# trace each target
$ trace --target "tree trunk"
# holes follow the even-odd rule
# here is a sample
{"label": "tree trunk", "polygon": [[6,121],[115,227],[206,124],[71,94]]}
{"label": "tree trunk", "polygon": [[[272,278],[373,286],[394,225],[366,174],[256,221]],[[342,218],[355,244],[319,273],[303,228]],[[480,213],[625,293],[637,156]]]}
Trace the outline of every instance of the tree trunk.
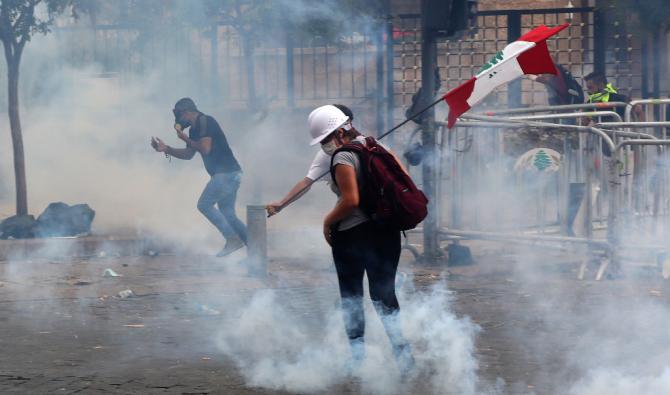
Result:
{"label": "tree trunk", "polygon": [[12,57],[7,59],[8,71],[8,109],[13,147],[16,194],[16,215],[28,215],[26,175],[23,143],[19,112],[19,97],[18,90],[19,76],[20,54],[14,53]]}

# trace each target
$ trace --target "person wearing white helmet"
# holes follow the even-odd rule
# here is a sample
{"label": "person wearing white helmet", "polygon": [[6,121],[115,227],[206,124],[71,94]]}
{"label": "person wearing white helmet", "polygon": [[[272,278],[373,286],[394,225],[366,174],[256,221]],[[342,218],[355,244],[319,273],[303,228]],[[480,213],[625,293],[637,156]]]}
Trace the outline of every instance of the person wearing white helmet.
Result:
{"label": "person wearing white helmet", "polygon": [[366,144],[365,139],[348,121],[348,117],[331,104],[315,109],[308,118],[312,145],[320,144],[323,151],[332,157],[334,180],[330,185],[332,190],[339,198],[335,206],[326,216],[323,225],[324,237],[331,247],[337,274],[346,331],[351,345],[352,357],[352,369],[357,369],[365,355],[364,342],[365,322],[363,304],[364,289],[363,278],[367,274],[372,302],[383,323],[392,346],[393,354],[402,373],[408,373],[414,363],[410,346],[402,335],[398,321],[399,305],[395,292],[395,279],[401,251],[400,231],[374,222],[360,205],[365,176],[357,153],[350,151],[335,151],[346,144]]}
{"label": "person wearing white helmet", "polygon": [[[319,150],[316,154],[305,177],[297,182],[281,200],[270,203],[265,206],[269,217],[277,214],[285,207],[299,199],[310,190],[313,183],[317,181],[331,181],[330,172],[329,172],[331,157],[322,150]],[[354,118],[353,112],[346,106],[342,104],[333,104],[333,106],[339,109],[343,114],[349,118],[348,123],[351,124]]]}

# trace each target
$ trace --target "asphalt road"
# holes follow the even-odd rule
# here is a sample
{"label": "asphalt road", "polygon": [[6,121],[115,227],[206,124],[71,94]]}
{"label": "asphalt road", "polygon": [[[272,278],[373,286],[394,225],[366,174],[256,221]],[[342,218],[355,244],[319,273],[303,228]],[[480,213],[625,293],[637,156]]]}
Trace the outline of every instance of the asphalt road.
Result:
{"label": "asphalt road", "polygon": [[[251,379],[246,367],[220,347],[220,333],[231,330],[242,341],[232,346],[242,355],[248,350],[287,345],[262,345],[267,332],[274,335],[273,343],[296,338],[309,339],[334,330],[327,314],[337,306],[338,296],[334,271],[327,261],[302,258],[284,258],[271,261],[267,279],[249,278],[240,259],[224,261],[204,256],[159,256],[153,257],[66,259],[0,262],[0,393],[240,394],[321,393],[458,393],[454,386],[436,387],[430,376],[440,372],[425,371],[395,387],[369,387],[363,379],[344,376],[318,384],[298,390],[290,385],[265,385],[262,379]],[[624,374],[642,367],[653,376],[668,358],[665,338],[670,310],[666,308],[670,289],[654,269],[644,268],[632,271],[623,279],[598,282],[576,280],[577,263],[554,256],[530,256],[525,252],[476,248],[477,265],[443,271],[445,267],[424,267],[403,262],[400,269],[407,275],[402,285],[401,304],[408,305],[414,294],[424,292],[437,284],[446,284],[450,310],[455,320],[470,320],[480,329],[474,334],[475,392],[485,394],[590,394],[588,380],[592,371],[605,367]],[[254,307],[248,305],[258,294],[272,290],[277,312],[263,310],[270,318],[245,328]],[[416,359],[426,362],[432,355],[427,347],[442,347],[437,343],[415,344]],[[300,321],[305,333],[291,333],[290,322],[272,323],[273,314]],[[104,269],[111,268],[122,277],[102,277]],[[444,361],[431,361],[433,367],[453,364],[448,355]],[[126,288],[133,291],[132,297],[122,298],[117,295]],[[316,344],[326,350],[332,346],[325,339]]]}

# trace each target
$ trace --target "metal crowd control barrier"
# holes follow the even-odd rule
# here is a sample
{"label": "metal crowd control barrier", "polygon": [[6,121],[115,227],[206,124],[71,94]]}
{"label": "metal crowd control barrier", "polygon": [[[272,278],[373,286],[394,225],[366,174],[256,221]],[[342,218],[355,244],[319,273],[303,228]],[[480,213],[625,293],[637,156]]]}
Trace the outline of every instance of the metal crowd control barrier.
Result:
{"label": "metal crowd control barrier", "polygon": [[[644,202],[648,209],[644,212],[633,210],[631,205],[618,199],[614,200],[616,205],[612,209],[613,215],[608,222],[612,252],[611,259],[603,262],[597,274],[598,279],[602,278],[609,265],[613,265],[615,271],[619,269],[622,259],[620,255],[633,248],[636,250],[632,259],[638,258],[642,253],[652,253],[655,257],[658,264],[669,258],[670,246],[667,241],[670,235],[670,197],[668,192],[670,160],[667,155],[668,151],[665,147],[670,145],[670,139],[659,140],[646,139],[642,140],[627,140],[619,142],[614,149],[615,157],[619,158],[623,149],[630,146],[635,147],[651,146],[656,148],[658,156],[654,161],[653,172],[654,181],[647,186],[654,189],[650,200],[646,184],[632,190],[635,202]],[[633,179],[647,177],[646,164],[636,160],[643,166],[639,172],[635,172]]]}
{"label": "metal crowd control barrier", "polygon": [[[631,223],[630,202],[624,199],[621,179],[628,176],[620,171],[621,157],[627,147],[653,146],[665,156],[656,155],[652,161],[644,160],[642,154],[637,161],[639,170],[632,178],[639,186],[626,191],[642,202],[652,201],[654,223],[652,228],[667,231],[665,224],[660,222],[661,215],[670,214],[670,199],[668,192],[667,150],[663,147],[670,144],[670,140],[656,140],[653,136],[628,130],[652,126],[648,124],[606,123],[595,126],[581,126],[535,122],[543,117],[526,120],[466,114],[451,131],[446,132],[446,122],[437,122],[443,129],[441,135],[441,151],[446,166],[439,166],[446,174],[450,193],[442,193],[445,183],[438,183],[441,197],[447,195],[448,215],[440,231],[442,240],[473,239],[562,246],[571,245],[584,256],[579,276],[583,278],[587,261],[601,260],[595,279],[601,279],[609,271],[617,270],[622,252],[633,249],[662,255],[668,253],[668,247],[661,243],[650,243],[640,240],[633,243],[622,227]],[[506,172],[510,163],[504,156],[502,135],[507,131],[521,128],[535,128],[551,134],[561,133],[583,135],[587,142],[570,161],[564,160],[554,179],[541,185],[534,209],[521,197],[513,194],[523,190],[517,185],[514,191],[504,187],[504,182],[510,182],[516,177]],[[570,185],[573,180],[581,180],[588,190],[584,193],[582,231],[579,238],[569,234]],[[594,238],[594,220],[598,210],[606,211],[607,238]],[[600,178],[601,186],[606,189],[607,200],[602,198],[594,213],[591,186]],[[642,177],[655,177],[657,187],[649,197],[646,186],[653,184],[635,181]],[[601,166],[604,175],[601,179],[595,172],[598,161],[608,166]],[[521,202],[516,209],[510,208],[510,196]],[[571,173],[568,169],[571,161],[581,162],[582,166],[575,166]],[[654,163],[654,173],[650,176],[648,163]],[[533,217],[519,226],[519,218]],[[603,151],[609,152],[612,159],[603,158]],[[551,217],[556,216],[554,222],[546,220],[548,211]],[[552,197],[556,200],[547,205],[546,197]],[[556,229],[549,229],[553,225],[561,225]],[[515,218],[504,218],[511,213]]]}
{"label": "metal crowd control barrier", "polygon": [[[616,111],[591,111],[587,112],[572,112],[532,115],[517,115],[506,118],[516,120],[537,121],[559,123],[566,121],[571,121],[574,123],[582,124],[585,119],[589,123],[595,122],[598,123],[610,122],[611,119],[617,122],[622,122],[621,116]],[[578,169],[573,172],[568,171],[568,176],[573,178],[572,182],[579,182],[576,175],[584,172],[584,167],[583,155],[579,154],[585,149],[592,149],[589,145],[585,134],[579,134],[575,140],[576,146],[572,150],[570,138],[567,134],[564,138],[563,149],[563,162],[572,167]],[[604,167],[598,166],[593,170],[597,173],[598,183],[595,187],[598,190],[607,188],[606,173]],[[605,191],[596,194],[595,216],[598,220],[603,221],[604,208],[601,196],[607,192]],[[597,163],[603,163],[604,158],[600,152],[595,159]],[[601,142],[597,141],[598,151],[602,152]]]}
{"label": "metal crowd control barrier", "polygon": [[[594,135],[606,140],[613,146],[610,139],[604,132],[588,127],[572,125],[563,125],[485,117],[467,116],[478,121],[459,121],[455,129],[449,132],[449,138],[442,137],[442,147],[450,147],[446,159],[451,189],[449,216],[450,228],[443,231],[443,235],[448,237],[451,229],[459,229],[454,236],[463,237],[462,227],[466,225],[463,215],[468,216],[470,228],[477,232],[477,237],[482,238],[482,232],[490,231],[503,232],[528,232],[533,230],[541,234],[555,233],[559,230],[548,230],[546,225],[559,225],[560,232],[565,238],[559,239],[566,242],[575,242],[580,238],[569,237],[568,203],[569,174],[564,168],[553,175],[539,174],[547,179],[539,185],[535,185],[534,196],[535,209],[531,221],[527,221],[522,228],[514,227],[522,213],[528,215],[528,205],[523,203],[522,212],[511,218],[504,218],[504,213],[509,210],[512,201],[517,201],[524,197],[504,195],[514,195],[515,188],[511,191],[502,184],[519,177],[509,174],[504,174],[504,169],[509,167],[502,151],[502,133],[507,130],[531,127],[561,133],[582,133]],[[586,165],[582,167],[584,174],[578,175],[586,181],[586,185],[591,185],[594,174],[592,166]],[[463,194],[472,188],[475,193],[469,195],[468,202],[475,205],[468,211],[464,203],[465,199]],[[491,219],[489,229],[482,226],[480,218],[487,215]],[[592,237],[591,226],[584,225],[582,233],[588,238]],[[587,209],[585,224],[592,224],[592,214]],[[593,157],[594,150],[581,152],[586,156]],[[482,193],[482,178],[486,181],[488,188]],[[547,211],[552,211],[553,222],[547,220]],[[482,164],[481,157],[494,159]],[[465,129],[488,133],[474,134]],[[546,241],[556,241],[560,240],[552,236]],[[585,158],[581,162],[588,163],[594,162]],[[485,147],[489,147],[488,153],[481,150]],[[465,156],[472,152],[470,160]],[[444,122],[437,125],[444,127]],[[488,138],[482,139],[482,134]],[[587,245],[592,242],[584,241]]]}
{"label": "metal crowd control barrier", "polygon": [[[669,115],[668,113],[670,109],[670,99],[643,99],[641,100],[637,100],[631,101],[625,110],[625,121],[629,122],[633,121],[633,108],[637,106],[641,107],[645,116],[644,121],[670,121]],[[667,138],[667,129],[663,129],[666,130],[666,134],[661,137]]]}
{"label": "metal crowd control barrier", "polygon": [[[619,199],[624,210],[634,212],[644,212],[651,181],[648,169],[651,165],[660,166],[667,161],[667,152],[660,152],[650,153],[640,148],[640,145],[624,145],[616,158],[619,163],[622,182]],[[618,145],[630,137],[637,139],[656,140],[655,136],[648,133],[632,132],[637,129],[647,129],[655,127],[670,127],[670,122],[614,122],[610,123],[593,125],[612,132],[614,143]]]}
{"label": "metal crowd control barrier", "polygon": [[498,116],[502,116],[538,113],[566,113],[578,111],[597,110],[595,111],[609,110],[628,107],[629,105],[623,102],[609,102],[605,103],[591,103],[567,105],[545,106],[537,106],[522,108],[507,109],[486,111],[475,115]]}
{"label": "metal crowd control barrier", "polygon": [[517,120],[530,120],[534,121],[551,120],[576,119],[583,118],[596,118],[598,122],[605,122],[601,119],[604,117],[613,117],[618,122],[623,122],[621,117],[616,111],[593,111],[589,112],[581,112],[559,113],[551,114],[529,115],[514,116],[508,117],[508,119]]}

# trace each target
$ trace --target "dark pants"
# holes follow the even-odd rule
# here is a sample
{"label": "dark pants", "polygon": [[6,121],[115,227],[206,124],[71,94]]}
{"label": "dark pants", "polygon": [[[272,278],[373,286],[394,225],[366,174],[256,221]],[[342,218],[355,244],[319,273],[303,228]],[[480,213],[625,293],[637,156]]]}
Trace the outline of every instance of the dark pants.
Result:
{"label": "dark pants", "polygon": [[400,232],[379,227],[371,221],[369,221],[346,231],[334,231],[332,237],[332,252],[337,272],[344,316],[345,328],[351,343],[364,340],[365,324],[363,305],[363,276],[367,273],[369,285],[370,296],[377,312],[381,318],[393,347],[395,354],[407,345],[401,334],[397,321],[399,306],[395,291],[395,280],[401,249]]}

